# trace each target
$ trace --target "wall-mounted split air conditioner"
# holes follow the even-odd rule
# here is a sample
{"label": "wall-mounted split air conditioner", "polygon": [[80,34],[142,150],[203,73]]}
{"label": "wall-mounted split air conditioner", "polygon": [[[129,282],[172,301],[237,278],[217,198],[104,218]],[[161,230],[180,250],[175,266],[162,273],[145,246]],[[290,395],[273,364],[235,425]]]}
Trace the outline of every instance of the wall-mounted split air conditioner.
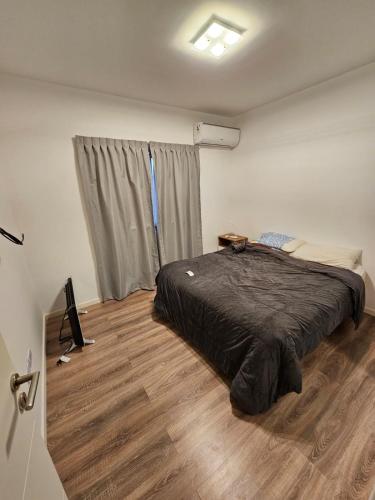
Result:
{"label": "wall-mounted split air conditioner", "polygon": [[202,146],[234,149],[239,143],[240,139],[240,129],[205,123],[203,122],[199,122],[194,125],[193,134],[194,144]]}

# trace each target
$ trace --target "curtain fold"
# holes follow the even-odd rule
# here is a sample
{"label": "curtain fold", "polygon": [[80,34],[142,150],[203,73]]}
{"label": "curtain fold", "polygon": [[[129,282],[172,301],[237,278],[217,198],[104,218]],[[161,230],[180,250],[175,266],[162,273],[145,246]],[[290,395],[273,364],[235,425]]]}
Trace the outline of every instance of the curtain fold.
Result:
{"label": "curtain fold", "polygon": [[99,287],[102,299],[121,299],[137,289],[153,289],[158,268],[158,253],[152,216],[150,166],[147,142],[76,136],[75,141],[78,173],[96,261]]}
{"label": "curtain fold", "polygon": [[199,150],[198,146],[150,142],[152,156],[154,160],[159,209],[158,236],[159,240],[160,260],[162,265],[172,261],[194,257],[202,254],[202,236],[200,190],[200,171]]}

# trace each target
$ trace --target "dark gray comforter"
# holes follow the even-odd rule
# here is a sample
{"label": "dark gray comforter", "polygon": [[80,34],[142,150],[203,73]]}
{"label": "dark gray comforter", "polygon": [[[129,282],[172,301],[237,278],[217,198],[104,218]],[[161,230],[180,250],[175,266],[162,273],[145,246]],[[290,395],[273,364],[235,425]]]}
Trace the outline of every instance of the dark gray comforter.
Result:
{"label": "dark gray comforter", "polygon": [[[295,259],[282,252],[254,245],[247,245],[243,252],[236,253],[230,248],[195,258],[171,263],[162,268],[157,277],[156,311],[164,318],[176,325],[181,334],[208,357],[219,371],[231,379],[231,399],[242,411],[253,414],[265,411],[282,395],[293,391],[300,393],[302,389],[302,378],[299,361],[305,354],[311,351],[347,317],[352,317],[357,327],[363,313],[365,292],[362,278],[351,271]],[[195,275],[191,277],[185,273],[190,269]]]}

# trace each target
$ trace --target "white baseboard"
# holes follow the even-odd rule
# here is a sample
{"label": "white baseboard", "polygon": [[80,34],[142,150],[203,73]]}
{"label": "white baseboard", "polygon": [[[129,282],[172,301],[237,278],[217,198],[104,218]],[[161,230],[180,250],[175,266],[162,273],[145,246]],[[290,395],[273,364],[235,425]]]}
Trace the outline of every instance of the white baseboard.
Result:
{"label": "white baseboard", "polygon": [[366,313],[370,315],[375,316],[375,308],[369,307],[365,307],[365,311],[364,309],[365,313]]}
{"label": "white baseboard", "polygon": [[[90,300],[77,304],[77,308],[82,309],[99,303],[102,301],[98,298],[95,298]],[[58,309],[45,314],[45,320],[59,316],[60,316],[64,313],[65,309]]]}

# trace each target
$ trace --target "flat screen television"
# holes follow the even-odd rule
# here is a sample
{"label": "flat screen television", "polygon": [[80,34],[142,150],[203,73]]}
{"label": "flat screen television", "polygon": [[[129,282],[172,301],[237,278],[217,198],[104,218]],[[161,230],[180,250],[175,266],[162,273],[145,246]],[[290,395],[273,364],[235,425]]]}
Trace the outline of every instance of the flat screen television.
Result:
{"label": "flat screen television", "polygon": [[71,332],[71,336],[74,343],[76,347],[83,347],[85,344],[78,313],[75,301],[72,279],[69,277],[67,281],[65,286],[66,304],[66,311],[65,315],[67,314],[69,320]]}
{"label": "flat screen television", "polygon": [[[78,347],[82,347],[86,345],[95,343],[95,340],[86,339],[83,335],[79,317],[80,312],[77,308],[75,300],[73,285],[71,277],[69,277],[65,285],[66,306],[60,330],[59,339],[60,343],[64,343],[70,340],[70,344],[59,359],[59,361],[70,361],[65,355]],[[69,320],[70,330],[70,334],[63,337],[62,332],[64,327],[64,323],[67,318]]]}

